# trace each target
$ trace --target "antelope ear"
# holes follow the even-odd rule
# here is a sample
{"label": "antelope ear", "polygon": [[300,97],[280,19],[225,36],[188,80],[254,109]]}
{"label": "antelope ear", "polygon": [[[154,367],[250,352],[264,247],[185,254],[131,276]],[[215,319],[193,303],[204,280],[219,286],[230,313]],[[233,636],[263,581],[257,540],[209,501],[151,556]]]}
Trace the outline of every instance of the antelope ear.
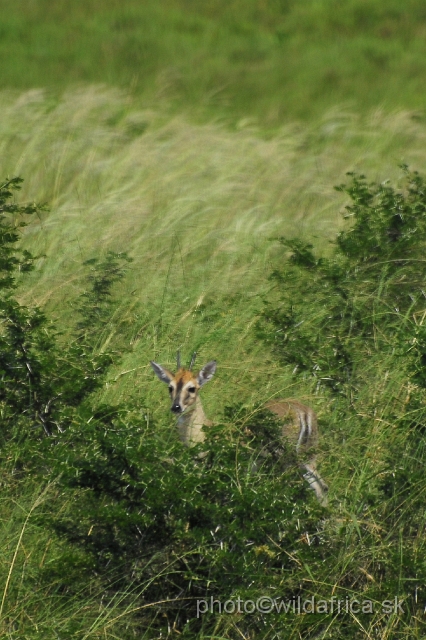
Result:
{"label": "antelope ear", "polygon": [[155,373],[160,380],[165,383],[168,384],[173,380],[174,376],[171,372],[166,369],[159,364],[153,361],[149,361]]}
{"label": "antelope ear", "polygon": [[206,382],[210,381],[215,373],[216,369],[216,361],[210,361],[201,369],[197,376],[197,380],[199,387],[203,386]]}

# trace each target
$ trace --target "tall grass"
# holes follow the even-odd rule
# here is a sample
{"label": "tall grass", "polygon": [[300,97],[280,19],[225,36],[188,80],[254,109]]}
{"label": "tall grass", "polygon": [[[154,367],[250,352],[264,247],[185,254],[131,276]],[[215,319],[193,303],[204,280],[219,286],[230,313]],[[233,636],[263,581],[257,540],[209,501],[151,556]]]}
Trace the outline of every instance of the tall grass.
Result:
{"label": "tall grass", "polygon": [[[22,480],[11,486],[6,482],[1,483],[3,496],[0,505],[0,637],[13,640],[45,638],[54,640],[59,637],[80,639],[113,638],[133,638],[135,625],[128,622],[140,602],[140,589],[137,593],[118,591],[115,595],[106,597],[103,585],[95,579],[90,581],[78,581],[75,575],[63,575],[61,579],[50,577],[52,567],[60,566],[64,556],[69,552],[55,536],[41,527],[37,521],[47,504],[54,504],[58,497],[58,492],[54,482],[39,486]],[[3,476],[7,478],[6,465],[2,465]],[[78,563],[78,553],[74,561]]]}
{"label": "tall grass", "polygon": [[[326,538],[340,550],[333,565],[311,576],[313,592],[330,592],[358,572],[371,586],[380,583],[380,573],[373,573],[382,553],[396,545],[393,528],[386,540],[376,511],[365,512],[365,495],[372,477],[391,472],[385,464],[389,442],[410,456],[414,455],[407,442],[414,434],[396,432],[388,418],[409,392],[404,374],[390,375],[388,361],[371,361],[365,371],[365,413],[345,421],[322,390],[314,398],[311,385],[294,379],[255,338],[252,329],[263,307],[262,299],[274,285],[266,278],[283,254],[273,239],[281,235],[313,237],[317,247],[328,252],[328,240],[342,225],[340,213],[346,197],[332,186],[342,182],[346,171],[359,169],[375,180],[400,179],[399,161],[421,170],[425,163],[425,125],[409,110],[386,114],[378,110],[361,117],[341,108],[329,111],[317,124],[284,126],[272,137],[263,136],[248,120],[233,132],[217,123],[195,125],[186,115],[170,118],[167,113],[140,108],[140,103],[123,93],[100,86],[66,92],[58,98],[40,91],[0,94],[0,173],[26,177],[21,199],[47,201],[51,209],[26,228],[22,244],[40,256],[37,270],[21,279],[21,302],[42,305],[57,318],[65,334],[79,294],[86,285],[82,262],[109,251],[127,251],[134,260],[116,292],[120,301],[114,316],[97,339],[99,347],[115,345],[123,356],[99,396],[109,402],[139,399],[149,421],[152,414],[164,428],[169,427],[166,391],[155,379],[147,363],[153,358],[172,367],[177,347],[186,355],[197,349],[200,361],[218,359],[218,377],[203,392],[207,415],[218,421],[225,405],[239,401],[249,404],[276,394],[302,397],[318,410],[323,437],[321,474],[330,482],[333,513],[324,524]],[[97,581],[72,594],[66,584],[53,585],[40,596],[32,594],[26,566],[37,575],[41,565],[60,563],[63,550],[54,539],[24,521],[38,497],[28,489],[23,516],[16,517],[10,507],[13,490],[6,487],[8,506],[4,513],[3,557],[5,632],[14,638],[10,621],[15,615],[33,638],[41,627],[45,637],[53,637],[59,628],[65,637],[128,637],[135,630],[114,629],[114,620],[125,625],[138,605],[137,594],[119,594],[104,615]],[[359,637],[392,638],[397,629],[401,637],[421,637],[421,619],[418,611],[412,624],[376,615]],[[298,637],[306,623],[296,618],[286,637]],[[315,630],[333,638],[334,621],[326,632],[318,621]],[[373,407],[376,395],[388,399],[379,412]],[[419,536],[413,552],[421,555],[424,546]],[[424,488],[417,480],[412,492],[421,497]],[[228,618],[217,628],[239,627]],[[54,492],[47,497],[51,509],[56,504]],[[357,584],[348,583],[349,593],[356,593]],[[401,517],[409,518],[410,502]]]}
{"label": "tall grass", "polygon": [[[135,259],[120,293],[122,304],[117,320],[131,350],[107,393],[116,399],[150,385],[151,373],[146,366],[151,357],[170,363],[179,345],[184,353],[200,350],[200,359],[218,357],[225,389],[222,403],[238,393],[248,398],[266,393],[254,383],[273,366],[265,360],[263,347],[254,342],[250,330],[261,304],[261,296],[272,286],[266,279],[277,254],[277,244],[270,239],[283,235],[316,237],[316,243],[324,246],[339,224],[343,196],[333,190],[333,185],[342,181],[346,171],[360,168],[376,179],[398,175],[399,160],[420,168],[424,162],[425,127],[407,111],[386,115],[376,111],[365,119],[337,109],[326,114],[318,126],[287,126],[271,139],[265,139],[249,126],[232,133],[217,124],[193,125],[182,116],[169,120],[160,112],[139,111],[129,96],[101,87],[66,93],[57,103],[41,92],[2,94],[1,149],[1,173],[26,175],[23,197],[48,202],[51,211],[26,229],[25,244],[41,256],[37,273],[29,278],[24,301],[49,306],[64,323],[82,286],[82,261],[109,250],[126,251]],[[270,378],[271,394],[284,384],[279,374]],[[154,407],[162,396],[153,385]],[[112,339],[107,332],[99,341]]]}
{"label": "tall grass", "polygon": [[2,70],[2,86],[22,89],[49,86],[55,91],[68,87],[70,83],[106,83],[131,89],[155,108],[161,104],[175,113],[189,108],[203,120],[218,117],[232,123],[248,116],[271,128],[296,118],[313,119],[336,104],[344,103],[365,113],[380,104],[389,109],[400,108],[421,109],[425,107],[423,84],[425,69],[425,9],[421,0],[383,2],[372,0],[338,2],[334,0],[276,1],[242,0],[203,2],[188,0],[127,0],[123,2],[91,0],[77,3],[43,0],[3,0],[0,38],[0,66]]}

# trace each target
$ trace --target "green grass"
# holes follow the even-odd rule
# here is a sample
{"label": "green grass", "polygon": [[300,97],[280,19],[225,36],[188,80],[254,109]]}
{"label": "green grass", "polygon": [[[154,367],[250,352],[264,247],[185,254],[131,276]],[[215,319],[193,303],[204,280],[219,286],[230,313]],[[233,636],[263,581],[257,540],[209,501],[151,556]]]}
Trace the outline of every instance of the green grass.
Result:
{"label": "green grass", "polygon": [[[254,337],[253,326],[261,312],[263,295],[272,294],[268,275],[282,254],[274,238],[283,235],[311,238],[324,251],[342,223],[340,213],[346,199],[332,187],[344,181],[346,170],[364,170],[371,179],[398,181],[402,174],[397,165],[403,161],[418,169],[425,165],[426,126],[409,110],[386,114],[378,109],[363,117],[338,108],[330,111],[316,124],[286,126],[265,139],[250,122],[233,132],[217,123],[195,124],[184,115],[171,118],[165,112],[140,109],[139,102],[116,90],[97,87],[66,92],[58,99],[39,91],[1,93],[0,173],[26,176],[20,200],[48,201],[51,209],[25,229],[24,245],[40,255],[37,271],[22,277],[19,299],[28,305],[41,304],[66,329],[72,323],[73,303],[84,287],[84,259],[126,249],[133,258],[125,280],[116,289],[120,305],[97,343],[115,347],[124,353],[99,396],[106,402],[137,400],[142,410],[173,433],[166,390],[155,378],[148,363],[153,358],[172,368],[177,347],[187,359],[194,350],[199,351],[199,364],[216,357],[219,373],[202,394],[208,416],[219,421],[225,406],[241,401],[249,404],[277,395],[299,397],[317,409],[323,436],[321,474],[329,482],[332,510],[326,529],[331,540],[346,536],[347,552],[337,559],[332,571],[314,579],[327,584],[357,565],[359,530],[376,534],[375,546],[365,550],[365,572],[382,552],[382,540],[374,528],[375,514],[366,519],[362,506],[367,484],[381,466],[389,437],[394,438],[391,426],[372,413],[370,395],[365,396],[366,419],[373,422],[374,439],[362,422],[343,421],[340,413],[332,411],[326,394],[313,395],[310,381],[296,381]],[[24,547],[17,547],[23,521],[15,517],[16,527],[6,527],[3,540],[4,576],[12,569],[6,601],[5,634],[11,618],[33,638],[39,627],[48,638],[60,628],[69,636],[86,637],[130,637],[138,623],[131,612],[139,602],[124,594],[98,620],[99,584],[88,584],[77,591],[59,586],[67,606],[58,603],[56,587],[40,577],[40,555],[54,565],[66,553],[35,527],[26,527],[22,540],[29,554],[34,583],[23,570]],[[392,405],[407,391],[405,379],[386,378],[387,363],[371,364],[371,386]],[[391,638],[396,621],[373,618],[370,629],[381,629],[382,637]],[[22,503],[33,504],[31,490],[20,486]],[[422,637],[413,625],[404,637]],[[32,592],[31,583],[44,590],[41,607],[38,589]],[[4,503],[16,498],[7,488]],[[10,565],[16,548],[18,561]]]}
{"label": "green grass", "polygon": [[[248,405],[276,395],[297,396],[316,408],[321,426],[321,473],[330,485],[331,510],[324,522],[324,537],[339,550],[334,563],[312,577],[312,590],[332,592],[336,585],[357,572],[369,585],[380,584],[380,560],[388,553],[410,554],[420,563],[425,553],[421,534],[409,550],[395,541],[399,522],[410,522],[412,503],[409,499],[389,531],[384,531],[379,510],[366,512],[364,502],[374,477],[391,473],[387,465],[390,445],[400,452],[403,470],[416,433],[396,431],[388,415],[397,414],[411,390],[407,380],[383,359],[366,365],[362,415],[344,418],[322,390],[314,392],[310,380],[296,380],[254,336],[253,328],[263,307],[263,296],[274,296],[269,272],[280,264],[281,250],[274,239],[283,235],[308,239],[325,252],[341,225],[345,195],[333,190],[352,169],[365,173],[371,180],[399,182],[401,161],[423,172],[426,159],[425,91],[426,59],[426,9],[420,0],[402,2],[309,0],[305,2],[248,0],[164,0],[157,2],[3,0],[0,30],[0,175],[25,177],[20,200],[46,201],[50,209],[26,228],[22,244],[40,256],[36,271],[22,277],[19,292],[22,303],[43,306],[65,332],[72,323],[74,304],[85,285],[83,261],[112,251],[127,251],[133,258],[125,280],[114,289],[120,304],[98,341],[99,346],[113,346],[123,355],[98,397],[110,403],[133,401],[174,438],[165,386],[159,384],[148,364],[152,358],[173,368],[177,347],[185,360],[197,349],[199,365],[216,357],[219,372],[202,393],[207,416],[220,421],[225,406],[241,402]],[[61,501],[53,484],[47,493],[20,477],[13,460],[2,460],[0,558],[2,613],[0,636],[7,638],[126,638],[157,637],[139,627],[140,594],[120,593],[106,605],[101,580],[85,583],[57,581],[58,569],[71,550],[37,524],[37,514],[47,506],[52,509]],[[364,630],[354,616],[349,622],[362,638],[423,638],[424,615],[419,604],[410,621],[374,616]],[[235,619],[218,620],[218,628],[235,634]],[[297,618],[285,637],[297,637],[304,627]],[[336,629],[331,622],[328,629],[315,625],[315,632],[331,638]],[[424,493],[423,485],[415,481],[413,501]],[[401,569],[401,591],[409,592]]]}
{"label": "green grass", "polygon": [[[45,638],[54,640],[59,637],[85,639],[107,638],[109,639],[135,637],[129,630],[128,619],[140,601],[140,593],[118,592],[112,597],[106,595],[102,584],[95,579],[90,581],[79,581],[75,573],[58,577],[57,571],[53,580],[49,578],[53,567],[61,564],[69,551],[53,534],[40,527],[37,519],[49,503],[54,505],[58,498],[58,490],[54,482],[39,486],[23,479],[19,482],[4,482],[2,487],[3,497],[0,506],[0,637],[12,640]],[[7,480],[13,477],[6,474]]]}
{"label": "green grass", "polygon": [[320,117],[324,111],[340,103],[364,114],[379,104],[387,109],[404,108],[423,110],[425,105],[423,82],[426,69],[426,14],[422,0],[383,2],[376,0],[341,2],[325,0],[263,2],[258,0],[195,2],[189,0],[125,1],[50,2],[46,0],[5,0],[2,4],[2,22],[0,34],[0,65],[2,69],[2,86],[13,88],[49,87],[56,92],[74,83],[107,83],[128,89],[156,109],[161,105],[174,113],[189,110],[194,117],[210,120],[213,116],[232,124],[250,116],[264,127],[274,129],[282,123],[301,118],[305,120]]}
{"label": "green grass", "polygon": [[[273,239],[281,235],[311,237],[324,248],[341,223],[340,211],[345,199],[332,186],[345,180],[345,172],[358,169],[379,180],[399,175],[398,163],[403,161],[417,168],[424,163],[425,126],[405,111],[387,115],[377,111],[364,118],[338,109],[327,113],[318,125],[284,127],[273,138],[264,140],[249,126],[232,133],[217,124],[195,125],[182,116],[170,120],[160,112],[140,111],[128,96],[101,87],[67,93],[57,102],[37,91],[19,95],[2,94],[0,173],[27,176],[21,197],[49,203],[51,210],[26,229],[25,245],[41,256],[37,271],[26,279],[24,302],[46,306],[67,325],[74,301],[83,286],[83,261],[108,251],[128,251],[134,260],[120,292],[121,306],[114,331],[122,333],[131,352],[126,355],[105,395],[117,401],[131,394],[153,394],[151,410],[161,412],[164,393],[154,382],[148,363],[153,357],[164,363],[172,363],[178,346],[187,355],[198,349],[200,360],[219,358],[223,390],[219,394],[222,405],[236,397],[259,398],[282,389],[289,382],[280,374],[268,377],[268,391],[258,386],[271,366],[262,345],[254,343],[251,329],[262,306],[262,297],[272,286],[267,277],[279,252]],[[98,339],[107,342],[113,337],[107,333]]]}

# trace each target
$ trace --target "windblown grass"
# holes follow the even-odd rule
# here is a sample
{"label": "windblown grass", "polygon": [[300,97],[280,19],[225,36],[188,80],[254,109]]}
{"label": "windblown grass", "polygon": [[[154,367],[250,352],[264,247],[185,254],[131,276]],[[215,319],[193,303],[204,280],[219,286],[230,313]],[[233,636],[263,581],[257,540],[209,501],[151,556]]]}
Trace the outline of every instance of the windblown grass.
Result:
{"label": "windblown grass", "polygon": [[425,41],[426,16],[423,0],[394,0],[384,3],[379,0],[347,0],[343,3],[334,0],[276,1],[243,0],[199,2],[191,0],[102,0],[88,0],[72,4],[58,0],[3,0],[0,38],[0,63],[3,87],[23,89],[48,86],[55,91],[65,89],[72,83],[106,83],[128,89],[156,108],[160,103],[175,114],[188,109],[204,120],[218,117],[234,123],[247,116],[258,119],[262,126],[274,128],[295,118],[311,120],[336,104],[349,104],[358,112],[366,113],[381,104],[388,110],[397,108],[424,109]]}
{"label": "windblown grass", "polygon": [[[310,237],[327,252],[327,242],[341,226],[342,195],[332,188],[345,180],[345,172],[358,169],[374,180],[398,179],[400,161],[422,171],[426,160],[426,126],[408,110],[386,115],[378,110],[363,118],[343,109],[330,110],[317,125],[288,124],[268,139],[247,120],[234,132],[217,123],[197,125],[184,115],[170,119],[166,113],[143,108],[127,94],[100,86],[66,92],[58,99],[40,91],[0,94],[0,173],[25,177],[22,199],[46,201],[51,210],[27,227],[23,245],[40,255],[38,270],[22,279],[22,302],[42,305],[55,315],[66,332],[74,302],[84,287],[84,261],[109,251],[127,251],[134,260],[118,291],[120,305],[98,344],[113,343],[124,353],[102,394],[110,402],[144,398],[144,410],[167,421],[166,391],[154,378],[147,362],[153,358],[172,367],[177,347],[185,359],[199,350],[199,363],[216,357],[219,365],[217,377],[203,393],[207,414],[216,420],[225,405],[241,401],[250,403],[278,394],[305,398],[319,410],[325,451],[321,474],[330,479],[332,500],[337,498],[335,518],[326,524],[331,535],[347,535],[347,554],[336,559],[336,567],[318,578],[330,582],[356,564],[359,529],[364,517],[362,502],[365,484],[379,470],[388,438],[403,437],[373,413],[371,397],[365,398],[366,418],[372,423],[373,435],[342,423],[338,413],[329,413],[325,397],[309,398],[311,387],[295,386],[289,371],[283,370],[254,338],[252,328],[262,307],[262,297],[272,286],[267,277],[279,256],[274,238],[284,235]],[[31,536],[28,548],[37,548],[37,530],[23,525],[33,501],[21,518],[13,517],[15,530],[5,529],[2,573],[7,581],[3,609],[7,616],[2,632],[14,638],[10,621],[38,608],[22,584],[27,583],[24,547],[27,534]],[[110,606],[107,618],[95,612],[99,598],[95,585],[88,586],[94,590],[83,620],[78,596],[60,617],[63,633],[69,637],[108,637],[113,618],[133,609],[128,594]],[[385,377],[386,363],[371,363],[371,388],[395,403],[406,391],[406,380]],[[47,622],[55,613],[57,593],[43,595],[43,609],[34,620],[47,638],[59,626]],[[382,637],[392,638],[394,619],[371,621],[372,634],[381,629]],[[53,562],[56,556],[46,536],[34,556]],[[376,547],[364,552],[370,558],[382,551],[380,535]],[[406,637],[421,637],[414,626]]]}
{"label": "windblown grass", "polygon": [[[257,384],[271,368],[262,346],[254,343],[250,330],[261,304],[261,297],[271,286],[266,278],[274,264],[277,244],[270,240],[282,235],[312,237],[324,247],[341,223],[342,195],[332,188],[344,180],[346,171],[360,169],[376,180],[398,175],[398,163],[403,161],[419,169],[425,164],[425,127],[409,111],[386,115],[377,111],[364,119],[337,108],[325,115],[319,126],[289,125],[267,140],[249,125],[233,133],[216,124],[194,125],[183,117],[167,120],[161,112],[139,111],[129,96],[100,87],[67,93],[57,102],[41,92],[3,94],[0,139],[2,175],[25,175],[23,197],[49,203],[50,211],[28,228],[24,244],[41,256],[38,271],[29,277],[25,303],[48,305],[64,323],[72,312],[71,304],[81,290],[84,260],[111,250],[128,252],[134,259],[120,293],[122,304],[116,320],[132,351],[124,359],[115,383],[108,389],[108,397],[118,399],[139,389],[153,386],[147,364],[152,357],[171,363],[178,346],[185,355],[198,349],[201,359],[218,357],[225,389],[221,403],[238,395],[248,398],[266,393]],[[280,389],[284,381],[277,372],[268,376],[271,394]],[[153,391],[156,405],[162,392]],[[107,332],[99,341],[112,339]]]}

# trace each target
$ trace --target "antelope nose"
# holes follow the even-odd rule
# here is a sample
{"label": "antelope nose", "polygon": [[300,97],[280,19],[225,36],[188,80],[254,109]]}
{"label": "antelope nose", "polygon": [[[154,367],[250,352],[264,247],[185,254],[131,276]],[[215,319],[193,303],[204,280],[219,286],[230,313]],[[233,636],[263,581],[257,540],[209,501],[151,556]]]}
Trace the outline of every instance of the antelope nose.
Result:
{"label": "antelope nose", "polygon": [[173,404],[171,408],[171,411],[174,413],[179,413],[181,412],[181,408],[179,404]]}

